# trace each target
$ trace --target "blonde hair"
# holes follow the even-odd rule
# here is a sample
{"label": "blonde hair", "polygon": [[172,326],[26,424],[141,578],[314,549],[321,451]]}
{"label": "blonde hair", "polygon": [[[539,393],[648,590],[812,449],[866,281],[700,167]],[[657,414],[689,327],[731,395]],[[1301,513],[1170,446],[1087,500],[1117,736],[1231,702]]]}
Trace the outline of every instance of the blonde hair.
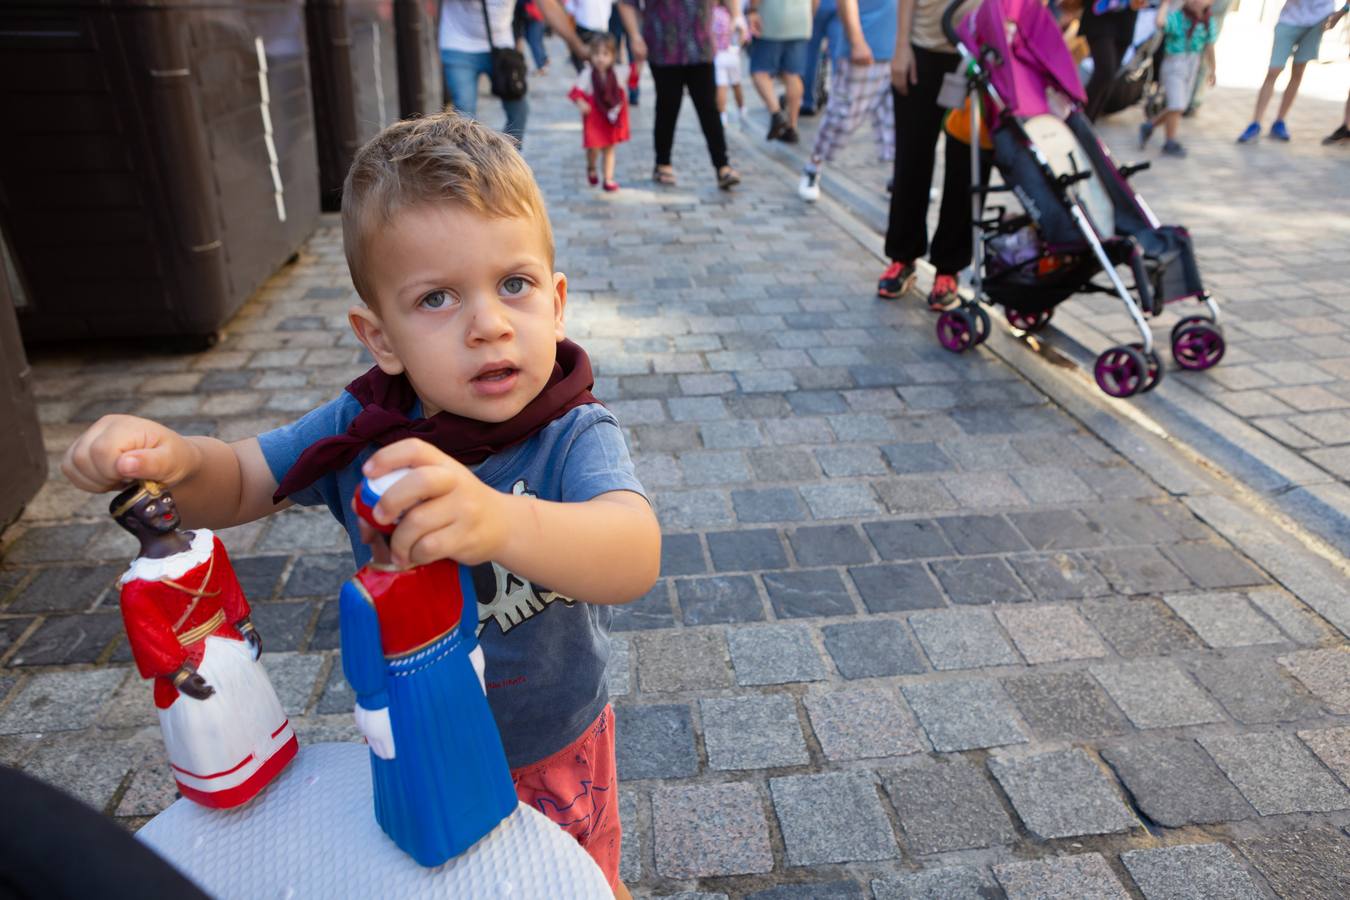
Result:
{"label": "blonde hair", "polygon": [[363,277],[364,253],[370,231],[389,221],[398,209],[425,203],[450,203],[493,218],[523,217],[533,219],[542,228],[552,266],[555,247],[544,201],[533,174],[511,139],[468,117],[448,112],[397,122],[384,129],[358,151],[344,183],[341,210],[344,249],[354,287],[367,305],[373,305],[373,293]]}

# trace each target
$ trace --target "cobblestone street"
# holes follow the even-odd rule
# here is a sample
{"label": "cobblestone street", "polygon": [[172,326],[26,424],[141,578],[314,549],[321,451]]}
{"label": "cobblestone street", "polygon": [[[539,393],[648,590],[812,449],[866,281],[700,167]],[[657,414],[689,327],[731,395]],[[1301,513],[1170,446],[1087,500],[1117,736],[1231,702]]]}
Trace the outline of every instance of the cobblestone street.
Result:
{"label": "cobblestone street", "polygon": [[[551,206],[560,269],[569,276],[568,333],[589,351],[598,375],[595,393],[620,419],[664,529],[662,578],[647,597],[616,612],[611,694],[616,707],[624,877],[636,896],[773,900],[832,898],[1312,898],[1350,896],[1350,650],[1345,576],[1248,509],[1250,535],[1280,548],[1289,571],[1328,572],[1316,597],[1233,544],[1156,475],[1161,466],[1224,499],[1212,476],[1178,456],[1122,455],[987,349],[956,357],[939,347],[923,302],[876,300],[877,257],[856,232],[796,198],[794,173],[747,143],[763,137],[758,124],[731,144],[744,184],[720,193],[688,104],[676,139],[677,188],[652,185],[650,83],[619,161],[617,196],[589,188],[566,75],[533,79],[526,151]],[[336,217],[329,217],[305,251],[242,309],[218,347],[195,355],[70,351],[33,353],[52,478],[0,545],[0,760],[57,784],[134,829],[175,799],[147,686],[131,667],[114,585],[136,545],[107,515],[107,498],[79,493],[56,473],[60,454],[87,425],[108,411],[141,414],[187,432],[238,440],[287,421],[330,398],[367,365],[345,319],[353,299]],[[1155,208],[1190,225],[1231,322],[1229,358],[1210,374],[1170,377],[1163,388],[1205,400],[1317,471],[1292,484],[1333,510],[1350,468],[1349,218],[1328,206],[1327,184],[1345,186],[1345,149],[1314,146],[1321,108],[1310,99],[1290,124],[1309,141],[1234,153],[1226,123],[1184,163],[1160,162],[1140,185]],[[354,568],[345,536],[324,509],[294,510],[222,533],[267,646],[263,659],[302,742],[356,739],[338,648],[337,590]],[[1107,340],[1116,319],[1086,320],[1095,301],[1065,316],[1071,338]],[[1251,97],[1238,89],[1217,94],[1202,115],[1232,119]],[[870,136],[860,132],[851,152],[870,155]],[[876,181],[861,162],[848,178]],[[1133,125],[1108,125],[1113,141]]]}

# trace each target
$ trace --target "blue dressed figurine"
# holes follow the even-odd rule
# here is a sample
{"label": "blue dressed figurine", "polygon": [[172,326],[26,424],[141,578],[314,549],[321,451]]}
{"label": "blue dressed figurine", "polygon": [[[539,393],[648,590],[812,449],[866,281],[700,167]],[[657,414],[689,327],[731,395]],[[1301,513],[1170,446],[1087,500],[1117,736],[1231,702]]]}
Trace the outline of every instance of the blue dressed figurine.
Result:
{"label": "blue dressed figurine", "polygon": [[394,526],[376,523],[372,511],[386,489],[410,471],[406,469],[362,481],[353,500],[354,511],[370,526],[372,560],[344,585],[339,602],[343,672],[356,695],[355,720],[370,745],[375,816],[386,835],[424,867],[438,866],[468,849],[515,809],[517,800],[500,737],[485,695],[483,654],[475,635],[476,596],[469,569],[449,559],[401,570],[391,565],[388,538]]}

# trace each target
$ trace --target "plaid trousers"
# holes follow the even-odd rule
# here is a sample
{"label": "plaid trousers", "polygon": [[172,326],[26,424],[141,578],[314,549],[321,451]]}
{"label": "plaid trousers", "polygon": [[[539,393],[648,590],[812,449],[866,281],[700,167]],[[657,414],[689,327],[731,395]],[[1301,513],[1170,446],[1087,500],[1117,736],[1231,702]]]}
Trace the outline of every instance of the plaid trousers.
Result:
{"label": "plaid trousers", "polygon": [[865,119],[871,116],[879,160],[892,161],[895,155],[895,132],[889,60],[876,62],[866,66],[856,66],[846,57],[834,60],[831,88],[822,123],[818,131],[812,153],[812,160],[830,161],[836,152],[844,146],[847,137],[859,128]]}

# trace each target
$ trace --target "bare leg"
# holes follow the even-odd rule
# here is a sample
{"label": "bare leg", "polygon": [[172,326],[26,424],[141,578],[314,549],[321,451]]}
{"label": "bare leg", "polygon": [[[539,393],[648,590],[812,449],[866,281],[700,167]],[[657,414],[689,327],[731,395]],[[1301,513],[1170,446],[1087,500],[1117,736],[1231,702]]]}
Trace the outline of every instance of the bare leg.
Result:
{"label": "bare leg", "polygon": [[588,174],[594,174],[596,171],[598,152],[597,148],[586,148],[587,170]]}
{"label": "bare leg", "polygon": [[781,108],[773,86],[773,79],[769,73],[761,72],[752,73],[752,81],[760,97],[771,114],[780,112]]}
{"label": "bare leg", "polygon": [[[739,81],[732,86],[732,89],[738,109],[745,109],[745,97],[742,85]],[[1350,99],[1347,100],[1347,110],[1350,110]],[[1347,116],[1350,117],[1350,112],[1347,112]]]}
{"label": "bare leg", "polygon": [[1289,112],[1296,98],[1307,63],[1295,63],[1292,68],[1290,78],[1282,96],[1277,119],[1283,121]]}
{"label": "bare leg", "polygon": [[1259,91],[1252,120],[1258,123],[1262,121],[1269,103],[1273,96],[1275,83],[1282,71],[1282,67],[1268,69],[1267,74]]}
{"label": "bare leg", "polygon": [[615,890],[615,900],[632,900],[632,896],[625,884],[621,881],[616,883]]}
{"label": "bare leg", "polygon": [[716,100],[717,108],[719,113],[725,113],[726,109],[727,93],[728,93],[726,85],[719,85],[716,90]]}
{"label": "bare leg", "polygon": [[602,152],[603,160],[603,175],[605,183],[612,183],[614,180],[616,157],[614,144],[603,148]]}
{"label": "bare leg", "polygon": [[795,128],[797,125],[799,113],[804,93],[804,87],[801,77],[795,74],[786,74],[782,76],[785,88],[787,107],[787,120],[790,127]]}

